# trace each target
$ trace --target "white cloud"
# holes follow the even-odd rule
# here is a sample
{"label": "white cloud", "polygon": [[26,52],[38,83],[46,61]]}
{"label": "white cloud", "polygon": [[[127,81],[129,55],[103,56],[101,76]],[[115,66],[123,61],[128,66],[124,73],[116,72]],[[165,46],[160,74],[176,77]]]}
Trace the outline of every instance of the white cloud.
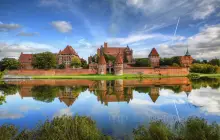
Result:
{"label": "white cloud", "polygon": [[188,47],[190,52],[193,57],[197,59],[211,59],[216,57],[219,58],[220,50],[220,24],[217,25],[207,26],[202,29],[201,30],[198,34],[192,36],[187,38],[185,42],[178,42],[171,46],[168,44],[162,44],[158,45],[160,54],[164,57],[177,56],[183,55],[185,52],[188,45]]}
{"label": "white cloud", "polygon": [[189,98],[189,102],[195,105],[200,107],[202,112],[203,112],[216,115],[220,115],[220,95],[218,90],[216,90],[209,88],[202,88],[198,90],[193,90],[190,94],[188,98]]}
{"label": "white cloud", "polygon": [[13,30],[20,28],[21,28],[21,25],[12,23],[8,24],[3,24],[5,23],[0,22],[0,32],[3,31],[1,32],[5,32]]}
{"label": "white cloud", "polygon": [[21,52],[28,53],[36,53],[43,52],[47,51],[58,52],[58,49],[53,47],[53,46],[45,44],[38,43],[32,42],[22,42],[15,44],[10,44],[2,42],[0,42],[0,59],[5,58],[3,57],[7,57],[18,58]]}
{"label": "white cloud", "polygon": [[39,35],[39,33],[35,32],[22,32],[24,31],[20,32],[16,35],[19,36],[24,36],[29,37]]}
{"label": "white cloud", "polygon": [[0,112],[1,112],[0,117],[0,119],[17,119],[22,118],[25,116],[23,114],[19,113],[15,113],[5,110],[1,109]]}
{"label": "white cloud", "polygon": [[73,111],[72,113],[70,108],[64,108],[62,109],[61,109],[57,112],[55,113],[53,117],[59,117],[64,115],[71,116],[73,115]]}
{"label": "white cloud", "polygon": [[62,33],[65,33],[73,31],[72,30],[72,26],[70,22],[64,21],[54,21],[51,23],[54,28],[58,31]]}

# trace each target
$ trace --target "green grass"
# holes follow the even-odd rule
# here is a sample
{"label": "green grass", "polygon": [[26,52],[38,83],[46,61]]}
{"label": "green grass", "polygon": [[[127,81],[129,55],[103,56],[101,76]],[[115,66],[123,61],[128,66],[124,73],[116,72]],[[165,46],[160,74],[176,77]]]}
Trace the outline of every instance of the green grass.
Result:
{"label": "green grass", "polygon": [[197,73],[191,73],[191,75],[195,75],[199,77],[205,77],[216,78],[220,78],[220,73],[213,74],[209,74]]}

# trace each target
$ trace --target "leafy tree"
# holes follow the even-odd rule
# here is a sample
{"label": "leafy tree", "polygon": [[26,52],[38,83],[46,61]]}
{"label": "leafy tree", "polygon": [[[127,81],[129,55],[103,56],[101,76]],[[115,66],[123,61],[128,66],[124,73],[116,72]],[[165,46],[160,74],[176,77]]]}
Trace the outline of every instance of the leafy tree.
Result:
{"label": "leafy tree", "polygon": [[0,105],[2,105],[5,101],[6,103],[5,99],[5,96],[0,95]]}
{"label": "leafy tree", "polygon": [[13,58],[5,58],[1,60],[0,63],[0,70],[3,71],[6,69],[11,70],[18,69],[20,65],[20,63],[18,62],[19,61]]}
{"label": "leafy tree", "polygon": [[116,58],[117,57],[115,57],[111,55],[104,54],[104,55],[106,62],[112,61],[110,62],[114,63]]}
{"label": "leafy tree", "polygon": [[20,88],[16,85],[6,84],[0,84],[0,91],[2,91],[2,94],[6,96],[9,95],[13,95],[17,93],[18,92],[18,88]]}
{"label": "leafy tree", "polygon": [[160,61],[160,65],[174,66],[172,65],[176,64],[180,65],[180,57],[178,56],[173,56],[175,57],[167,58],[161,58]]}
{"label": "leafy tree", "polygon": [[216,58],[217,59],[213,59],[209,61],[209,64],[213,65],[220,66],[220,60]]}
{"label": "leafy tree", "polygon": [[150,67],[150,63],[148,58],[137,58],[136,57],[134,66],[139,67]]}
{"label": "leafy tree", "polygon": [[45,52],[41,53],[35,54],[33,56],[32,66],[35,68],[40,69],[48,69],[55,68],[56,66],[56,58],[54,54],[50,52]]}
{"label": "leafy tree", "polygon": [[180,67],[180,65],[176,63],[173,63],[172,66],[176,67]]}
{"label": "leafy tree", "polygon": [[34,86],[32,89],[33,98],[36,100],[37,100],[49,103],[50,102],[51,102],[55,99],[58,92],[59,92],[59,88],[58,87],[46,86]]}
{"label": "leafy tree", "polygon": [[81,61],[77,56],[73,56],[71,63],[71,66],[77,68],[79,68],[81,65]]}
{"label": "leafy tree", "polygon": [[57,66],[59,67],[57,68],[61,69],[65,69],[65,64],[63,63]]}
{"label": "leafy tree", "polygon": [[88,68],[88,65],[86,60],[82,59],[80,59],[81,61],[81,67],[85,69]]}
{"label": "leafy tree", "polygon": [[209,74],[216,73],[218,68],[219,67],[208,64],[198,64],[197,63],[193,64],[190,68],[190,72],[199,73],[204,73]]}

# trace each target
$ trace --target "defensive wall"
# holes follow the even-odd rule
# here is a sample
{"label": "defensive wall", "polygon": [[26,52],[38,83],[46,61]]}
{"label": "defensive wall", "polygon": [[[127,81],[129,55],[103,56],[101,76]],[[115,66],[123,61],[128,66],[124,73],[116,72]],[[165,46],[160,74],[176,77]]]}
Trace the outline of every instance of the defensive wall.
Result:
{"label": "defensive wall", "polygon": [[163,67],[165,68],[161,67],[159,68],[143,67],[126,67],[128,68],[124,68],[124,74],[137,74],[141,73],[145,75],[159,75],[170,76],[168,75],[177,76],[186,76],[190,73],[189,72],[188,68],[182,67]]}
{"label": "defensive wall", "polygon": [[11,70],[7,72],[7,75],[24,75],[31,76],[35,75],[46,76],[52,76],[67,75],[71,75],[88,74],[96,74],[97,72],[96,70],[88,69],[65,69],[61,70],[57,69],[45,70],[41,70],[37,69],[35,70]]}

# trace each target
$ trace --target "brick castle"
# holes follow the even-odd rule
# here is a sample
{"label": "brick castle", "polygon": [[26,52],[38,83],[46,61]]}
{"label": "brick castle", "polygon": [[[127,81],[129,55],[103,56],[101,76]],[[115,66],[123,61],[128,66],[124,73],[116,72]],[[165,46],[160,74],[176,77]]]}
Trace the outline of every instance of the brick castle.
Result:
{"label": "brick castle", "polygon": [[[179,67],[166,67],[160,66],[160,56],[156,49],[154,48],[153,48],[148,56],[148,57],[151,67],[135,67],[131,64],[135,64],[135,60],[133,56],[133,51],[129,46],[123,47],[109,47],[107,43],[104,43],[104,47],[102,46],[96,50],[98,51],[94,62],[91,55],[88,59],[89,67],[88,69],[75,70],[70,68],[70,64],[73,56],[75,56],[81,59],[79,56],[72,47],[68,45],[65,49],[61,51],[61,49],[57,54],[53,54],[56,56],[57,64],[65,64],[65,68],[69,69],[68,72],[63,70],[64,72],[63,73],[59,70],[54,70],[49,72],[44,73],[46,74],[51,75],[58,75],[55,73],[62,73],[61,75],[70,74],[99,74],[103,75],[104,74],[111,73],[116,75],[131,74],[137,74],[139,73],[157,75],[188,75],[189,73],[189,68],[191,65],[193,61],[193,59],[189,53],[188,48],[186,53],[184,56],[180,56],[180,62],[181,66]],[[21,53],[20,58],[19,56],[19,61],[21,65],[21,70],[29,70],[27,73],[31,75],[33,71],[33,75],[34,75],[41,70],[33,70],[32,63],[33,58],[33,54],[27,54]],[[114,61],[110,59],[107,63],[106,61],[106,56],[114,58]]]}

